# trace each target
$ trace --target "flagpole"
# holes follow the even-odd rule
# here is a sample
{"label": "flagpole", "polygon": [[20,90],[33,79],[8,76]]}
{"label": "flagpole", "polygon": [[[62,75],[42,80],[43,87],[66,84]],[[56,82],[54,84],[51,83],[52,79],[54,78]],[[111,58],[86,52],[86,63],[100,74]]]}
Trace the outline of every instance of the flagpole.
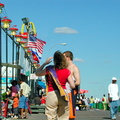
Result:
{"label": "flagpole", "polygon": [[[0,90],[2,91],[2,43],[1,30],[1,15],[0,17]],[[2,101],[2,96],[0,95],[0,103]],[[1,111],[3,110],[1,109],[0,108],[0,113],[3,113]],[[0,106],[2,106],[1,103],[0,104]],[[3,92],[1,92],[1,93],[2,93]]]}
{"label": "flagpole", "polygon": [[[6,65],[8,62],[8,38],[7,34],[8,30],[9,29],[5,28],[6,34]],[[6,92],[8,88],[7,89],[8,83],[8,66],[6,66]]]}

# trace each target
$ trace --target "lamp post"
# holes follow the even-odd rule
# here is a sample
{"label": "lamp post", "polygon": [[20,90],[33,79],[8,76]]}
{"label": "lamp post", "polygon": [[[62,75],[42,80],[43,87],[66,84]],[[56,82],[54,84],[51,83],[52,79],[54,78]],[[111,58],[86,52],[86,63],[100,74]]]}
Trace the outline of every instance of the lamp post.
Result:
{"label": "lamp post", "polygon": [[[4,28],[6,35],[6,64],[8,64],[8,34],[7,36],[8,32],[8,28],[10,27],[10,23],[12,22],[10,19],[6,18],[2,19],[1,21],[3,24],[2,28],[3,27]],[[6,66],[6,90],[7,92],[8,80],[8,66]]]}
{"label": "lamp post", "polygon": [[[15,64],[14,61],[14,41],[15,43],[14,38],[16,34],[16,33],[18,30],[18,29],[14,27],[17,25],[15,25],[11,28],[8,29],[11,31],[11,36],[13,37],[12,44],[12,64],[14,65]],[[12,80],[15,78],[14,69],[12,66]]]}
{"label": "lamp post", "polygon": [[48,51],[49,51],[58,45],[63,45],[64,46],[68,44],[66,43],[56,43],[58,44],[54,44]]}
{"label": "lamp post", "polygon": [[[2,78],[1,80],[2,72],[2,64],[1,66],[2,60],[2,42],[1,38],[2,40],[1,35],[1,15],[0,18],[0,86],[1,84]],[[0,13],[2,13],[2,9],[4,6],[4,4],[0,3]],[[1,100],[1,95],[0,97],[0,102]],[[1,85],[0,88],[1,90]]]}
{"label": "lamp post", "polygon": [[[1,88],[2,84],[1,85],[2,81],[2,43],[1,30],[1,15],[0,17],[0,90],[1,92]],[[0,118],[2,114],[2,102],[1,104],[2,99],[2,95],[0,95],[0,114],[1,112]],[[2,13],[2,9],[4,6],[4,4],[0,3],[0,13]]]}
{"label": "lamp post", "polygon": [[68,44],[66,43],[57,43],[53,45],[48,51],[48,55],[46,56],[48,56],[51,50],[58,45],[63,45],[64,46]]}
{"label": "lamp post", "polygon": [[[23,22],[21,29],[21,33],[20,31],[21,35],[24,35],[25,31],[24,33],[24,28],[26,28],[27,37],[25,41],[28,42],[23,46],[22,47],[24,48],[25,52],[25,56],[29,59],[30,65],[31,66],[29,70],[32,72],[30,73],[33,73],[35,69],[35,67],[33,63],[32,64],[31,56],[32,52],[29,48],[28,43],[29,38],[29,34],[35,36],[36,36],[36,30],[34,24],[31,22],[30,22],[28,18],[22,18],[22,22]],[[31,82],[34,84],[34,82],[35,81],[30,81],[30,77],[28,77],[28,81],[30,86],[31,86]],[[31,90],[34,91],[34,89]]]}
{"label": "lamp post", "polygon": [[[36,33],[37,35],[36,30],[34,23],[29,21],[29,18],[25,17],[26,18],[22,18],[23,25],[22,23],[22,25],[20,34],[24,36],[25,33],[27,33],[27,37],[25,41],[27,42],[23,47],[25,51],[26,56],[30,59],[31,56],[32,51],[29,49],[28,42],[29,38],[29,34],[35,37],[36,37]],[[35,67],[31,60],[30,60],[31,64],[31,72],[34,72],[35,68]],[[24,32],[24,29],[25,27],[27,32]]]}

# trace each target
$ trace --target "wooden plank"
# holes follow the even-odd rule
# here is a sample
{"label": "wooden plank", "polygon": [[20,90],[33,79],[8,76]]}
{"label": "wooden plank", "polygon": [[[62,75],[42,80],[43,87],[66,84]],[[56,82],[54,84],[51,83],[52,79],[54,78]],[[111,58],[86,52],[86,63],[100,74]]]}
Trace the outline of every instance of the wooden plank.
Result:
{"label": "wooden plank", "polygon": [[31,113],[45,113],[45,110],[41,109],[36,109],[38,110],[35,109],[30,110],[33,112]]}
{"label": "wooden plank", "polygon": [[29,107],[32,109],[33,108],[44,109],[45,109],[45,106],[38,106],[34,105],[33,107],[33,105]]}

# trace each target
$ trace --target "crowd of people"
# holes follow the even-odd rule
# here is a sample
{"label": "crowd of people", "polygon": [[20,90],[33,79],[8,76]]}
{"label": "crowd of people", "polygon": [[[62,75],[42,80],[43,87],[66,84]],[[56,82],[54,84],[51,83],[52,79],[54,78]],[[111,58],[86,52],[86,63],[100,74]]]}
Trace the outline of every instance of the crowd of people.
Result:
{"label": "crowd of people", "polygon": [[29,107],[28,98],[29,93],[31,90],[29,86],[26,82],[23,82],[25,81],[21,79],[19,80],[20,84],[20,88],[16,80],[14,80],[11,82],[12,86],[10,87],[8,87],[8,91],[6,93],[5,97],[3,97],[2,106],[3,104],[2,109],[3,114],[2,112],[3,115],[5,112],[6,116],[6,117],[17,118],[28,118],[28,111]]}
{"label": "crowd of people", "polygon": [[[63,53],[59,51],[54,52],[54,56],[47,59],[34,73],[38,76],[45,76],[46,80],[46,92],[43,96],[39,96],[38,93],[34,99],[35,106],[36,105],[45,105],[45,112],[47,119],[48,120],[57,120],[55,119],[62,120],[75,120],[76,116],[75,114],[76,110],[88,110],[88,109],[92,110],[94,107],[94,103],[100,103],[100,101],[103,105],[103,110],[107,110],[106,105],[108,102],[110,109],[110,115],[111,119],[115,120],[116,118],[115,114],[116,114],[118,110],[118,106],[120,105],[119,101],[118,86],[116,83],[117,79],[114,77],[112,78],[112,82],[108,87],[108,100],[104,94],[101,100],[94,99],[92,95],[90,98],[86,98],[84,94],[79,97],[77,97],[78,92],[80,84],[80,72],[78,68],[74,63],[73,65],[73,53],[70,51],[66,51]],[[21,79],[19,80],[20,84],[20,89],[19,87],[16,80],[13,80],[11,84],[13,84],[12,85],[7,93],[7,97],[4,101],[8,101],[8,116],[10,117],[17,118],[21,119],[28,118],[28,111],[30,107],[28,101],[29,93],[31,90],[29,86],[25,81]],[[49,65],[52,61],[53,58],[53,65]]]}
{"label": "crowd of people", "polygon": [[[76,116],[75,117],[76,105],[76,100],[78,91],[78,87],[80,84],[80,75],[79,70],[77,66],[73,64],[73,55],[71,51],[67,51],[63,53],[59,52],[61,51],[57,51],[54,53],[53,62],[54,60],[54,65],[50,65],[45,68],[43,67],[46,65],[50,63],[51,63],[51,61],[52,57],[48,58],[45,63],[38,68],[35,72],[35,73],[37,76],[41,76],[45,75],[46,79],[46,96],[43,96],[41,97],[37,95],[34,100],[35,105],[44,105],[45,103],[46,108],[45,113],[47,117],[47,120],[55,119],[57,118],[60,120],[74,120]],[[20,79],[19,82],[20,82],[20,86],[19,87],[16,80],[14,80],[12,81],[12,85],[7,93],[7,95],[3,101],[6,103],[8,102],[8,109],[7,113],[8,117],[18,118],[21,119],[28,118],[28,111],[29,109],[28,98],[30,90],[31,90],[29,86],[24,80]]]}

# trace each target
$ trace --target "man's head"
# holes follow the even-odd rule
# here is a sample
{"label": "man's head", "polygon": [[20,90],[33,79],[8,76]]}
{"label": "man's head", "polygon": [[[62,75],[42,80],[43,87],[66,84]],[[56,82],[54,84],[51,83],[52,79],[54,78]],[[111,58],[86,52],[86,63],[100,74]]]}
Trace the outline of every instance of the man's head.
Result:
{"label": "man's head", "polygon": [[20,84],[25,81],[22,79],[20,79],[19,82]]}
{"label": "man's head", "polygon": [[72,62],[73,60],[73,53],[70,51],[66,51],[62,54],[64,54],[66,58],[69,58]]}
{"label": "man's head", "polygon": [[116,77],[112,77],[112,83],[116,83],[117,81]]}

